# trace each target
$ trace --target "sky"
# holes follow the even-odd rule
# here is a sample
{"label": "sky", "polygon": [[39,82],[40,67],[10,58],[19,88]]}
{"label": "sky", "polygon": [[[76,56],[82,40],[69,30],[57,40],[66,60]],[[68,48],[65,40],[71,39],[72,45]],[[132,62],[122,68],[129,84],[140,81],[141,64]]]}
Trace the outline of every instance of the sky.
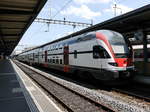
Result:
{"label": "sky", "polygon": [[[116,14],[116,16],[123,14],[141,7],[150,4],[150,0],[47,0],[47,2],[37,17],[39,18],[54,19],[63,20],[64,18],[69,21],[79,22],[90,23],[93,21],[93,24],[101,23],[102,22],[112,18],[115,17],[114,8],[115,4],[117,5]],[[45,23],[41,23],[33,22],[26,32],[25,33],[22,38],[15,50],[21,50],[27,47],[31,47],[38,46],[43,44],[54,40],[60,38],[73,32],[75,32],[84,28],[86,27],[78,27],[74,28],[71,26],[51,24],[49,26]]]}

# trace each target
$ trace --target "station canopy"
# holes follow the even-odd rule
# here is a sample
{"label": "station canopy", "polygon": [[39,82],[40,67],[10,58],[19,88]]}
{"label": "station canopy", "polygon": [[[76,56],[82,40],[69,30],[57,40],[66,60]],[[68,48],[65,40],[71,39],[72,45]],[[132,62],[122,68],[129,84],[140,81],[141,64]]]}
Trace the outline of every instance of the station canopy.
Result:
{"label": "station canopy", "polygon": [[[78,35],[80,35],[80,34],[92,31],[103,29],[107,29],[116,31],[121,33],[125,35],[124,37],[128,38],[126,39],[133,38],[136,31],[137,32],[138,30],[142,30],[142,31],[146,32],[147,35],[150,35],[150,5],[147,5],[132,11],[119,16],[113,18],[108,20],[92,26],[88,28],[82,30],[72,34],[64,37],[64,38],[56,40],[56,41],[63,40],[63,39]],[[141,41],[134,41],[130,44],[142,44]],[[148,42],[150,42],[149,40]]]}
{"label": "station canopy", "polygon": [[31,24],[38,14],[46,2],[48,0],[0,0],[0,54],[9,55],[10,55],[22,37],[25,32]]}

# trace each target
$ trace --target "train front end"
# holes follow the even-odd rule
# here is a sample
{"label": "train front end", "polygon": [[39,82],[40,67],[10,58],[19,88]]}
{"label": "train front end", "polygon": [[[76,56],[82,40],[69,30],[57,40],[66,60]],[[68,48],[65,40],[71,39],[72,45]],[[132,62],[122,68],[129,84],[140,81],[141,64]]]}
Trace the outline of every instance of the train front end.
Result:
{"label": "train front end", "polygon": [[109,56],[110,54],[109,58],[107,58],[103,59],[102,68],[102,70],[106,71],[108,78],[113,79],[111,80],[118,79],[127,79],[132,76],[131,75],[134,70],[132,51],[132,47],[131,46],[120,33],[108,30],[101,30],[103,31],[97,32],[96,36],[99,42],[100,45],[104,47],[108,54]]}

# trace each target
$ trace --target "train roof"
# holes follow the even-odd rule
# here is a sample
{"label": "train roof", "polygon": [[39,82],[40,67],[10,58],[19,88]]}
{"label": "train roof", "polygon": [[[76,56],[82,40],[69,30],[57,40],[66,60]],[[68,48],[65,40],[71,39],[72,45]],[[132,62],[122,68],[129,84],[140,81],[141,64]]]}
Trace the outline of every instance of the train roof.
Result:
{"label": "train roof", "polygon": [[[33,50],[38,49],[36,48],[41,48],[50,44],[51,44],[61,41],[66,40],[70,38],[72,38],[74,41],[73,37],[70,37],[68,35],[66,36],[65,36],[59,39],[49,42],[39,46],[35,47],[31,49],[26,50],[21,53],[20,54]],[[94,36],[95,32],[94,30],[94,32],[90,32],[84,33],[80,35],[74,36],[75,37],[77,37],[81,39],[81,36],[82,38],[84,34],[84,36],[87,35],[93,35],[92,38]],[[67,38],[66,39],[66,37],[67,37]],[[78,38],[76,38],[76,39],[77,39]],[[81,40],[80,39],[80,41],[81,41]]]}
{"label": "train roof", "polygon": [[[61,38],[55,40],[42,45],[36,47],[25,51],[23,52],[22,53],[33,50],[39,48],[46,46],[50,44],[51,44],[62,41],[69,39],[73,39],[71,40],[69,40],[68,44],[73,43],[79,41],[90,40],[95,37],[96,38],[95,34],[96,32],[100,32],[105,34],[115,32],[115,31],[104,29],[102,30],[100,30],[89,32],[84,33],[79,35],[73,36],[69,35],[68,37],[68,35]],[[90,38],[85,38],[89,36],[90,34]],[[66,43],[65,41],[64,43]]]}

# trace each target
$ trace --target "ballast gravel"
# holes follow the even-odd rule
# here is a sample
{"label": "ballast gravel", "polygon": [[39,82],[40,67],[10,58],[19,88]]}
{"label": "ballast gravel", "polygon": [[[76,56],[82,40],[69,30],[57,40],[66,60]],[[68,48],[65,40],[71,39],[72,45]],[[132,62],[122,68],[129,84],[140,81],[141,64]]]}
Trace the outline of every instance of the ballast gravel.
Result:
{"label": "ballast gravel", "polygon": [[[99,91],[92,90],[73,83],[59,78],[44,72],[27,65],[23,64],[24,65],[28,67],[33,70],[34,70],[39,73],[65,86],[68,88],[72,89],[89,98],[95,101],[96,101],[101,104],[117,112],[150,112],[150,106],[145,103],[141,103],[145,105],[144,106],[140,103],[135,100],[135,101],[130,102],[130,101],[131,100],[127,101],[120,97],[119,98],[116,96],[106,91],[105,93],[102,89],[102,91],[99,90]],[[144,100],[143,102],[145,102]]]}

